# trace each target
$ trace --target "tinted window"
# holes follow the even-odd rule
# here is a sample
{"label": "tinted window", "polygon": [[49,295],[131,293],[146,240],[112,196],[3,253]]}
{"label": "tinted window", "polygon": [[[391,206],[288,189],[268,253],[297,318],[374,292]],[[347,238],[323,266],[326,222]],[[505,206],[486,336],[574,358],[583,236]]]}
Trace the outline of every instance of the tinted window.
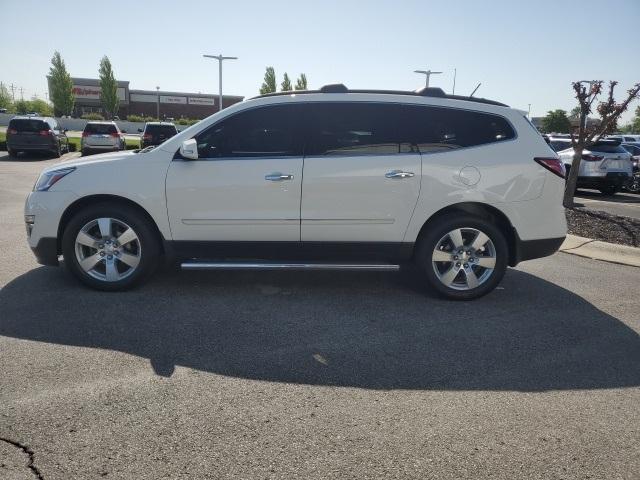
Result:
{"label": "tinted window", "polygon": [[92,124],[90,123],[85,126],[84,132],[90,134],[110,134],[117,133],[115,126],[110,124]]}
{"label": "tinted window", "polygon": [[443,151],[492,143],[508,140],[515,137],[515,132],[506,119],[497,115],[457,109],[427,106],[404,106],[403,123],[406,123],[406,130],[411,132],[412,140],[417,143],[421,152]]}
{"label": "tinted window", "polygon": [[597,142],[587,149],[595,152],[610,153],[628,153],[620,144],[602,143]]}
{"label": "tinted window", "polygon": [[553,140],[551,140],[549,144],[553,150],[557,152],[563,150],[567,149],[571,147],[571,141]]}
{"label": "tinted window", "polygon": [[42,120],[28,119],[12,119],[9,124],[9,129],[13,129],[19,132],[38,132],[42,130],[48,130],[49,128],[48,124]]}
{"label": "tinted window", "polygon": [[297,118],[300,105],[275,105],[277,106],[261,107],[241,112],[219,122],[195,137],[198,145],[198,155],[202,158],[255,157],[291,156],[302,154],[300,136],[296,134],[297,126]]}
{"label": "tinted window", "polygon": [[398,123],[400,111],[400,106],[392,104],[356,103],[336,103],[308,104],[309,122],[308,143],[305,149],[305,155],[353,155],[394,154],[408,152],[412,150],[409,142],[403,143],[398,133]]}
{"label": "tinted window", "polygon": [[177,133],[176,127],[172,125],[147,125],[145,132],[146,134],[150,134],[154,136],[162,136],[165,138],[169,138],[173,136]]}

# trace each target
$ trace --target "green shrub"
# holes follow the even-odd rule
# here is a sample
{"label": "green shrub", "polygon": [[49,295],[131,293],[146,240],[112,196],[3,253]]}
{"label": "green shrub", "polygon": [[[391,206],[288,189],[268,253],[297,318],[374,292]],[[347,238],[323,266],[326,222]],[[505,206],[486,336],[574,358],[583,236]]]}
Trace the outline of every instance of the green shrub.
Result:
{"label": "green shrub", "polygon": [[103,120],[105,119],[104,116],[98,113],[89,113],[81,116],[82,119],[89,120]]}
{"label": "green shrub", "polygon": [[149,122],[156,121],[158,120],[154,117],[148,116],[142,116],[133,114],[126,117],[127,120],[131,122]]}
{"label": "green shrub", "polygon": [[74,152],[77,151],[77,146],[75,142],[72,142],[70,139],[68,146],[69,144],[69,150],[70,152]]}
{"label": "green shrub", "polygon": [[200,121],[201,120],[195,119],[181,118],[175,121],[175,123],[179,125],[192,125]]}

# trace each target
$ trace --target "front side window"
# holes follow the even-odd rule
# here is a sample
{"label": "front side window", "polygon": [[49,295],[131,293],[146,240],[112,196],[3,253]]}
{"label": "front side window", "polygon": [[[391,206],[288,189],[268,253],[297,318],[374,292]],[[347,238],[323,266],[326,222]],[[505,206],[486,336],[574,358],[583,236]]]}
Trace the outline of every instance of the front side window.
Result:
{"label": "front side window", "polygon": [[195,137],[198,147],[198,158],[276,157],[281,156],[302,156],[301,137],[297,134],[298,126],[299,105],[275,105],[252,109],[235,114],[217,123]]}
{"label": "front side window", "polygon": [[427,106],[406,106],[404,116],[411,131],[412,140],[416,142],[422,153],[445,151],[461,148],[476,146],[504,141],[515,137],[515,133],[508,121],[501,116],[480,112],[441,107]]}
{"label": "front side window", "polygon": [[411,151],[411,145],[402,143],[398,131],[398,125],[400,107],[393,104],[360,103],[352,102],[337,102],[316,104],[312,103],[308,105],[308,142],[305,149],[305,155],[373,155],[407,153]]}

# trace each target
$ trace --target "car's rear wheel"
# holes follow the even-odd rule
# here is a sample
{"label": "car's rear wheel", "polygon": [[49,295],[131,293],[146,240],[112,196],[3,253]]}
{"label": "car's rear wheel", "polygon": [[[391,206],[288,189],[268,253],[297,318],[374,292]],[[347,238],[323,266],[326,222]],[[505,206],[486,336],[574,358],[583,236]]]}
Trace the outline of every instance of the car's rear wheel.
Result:
{"label": "car's rear wheel", "polygon": [[63,234],[62,249],[66,267],[83,283],[95,289],[110,291],[124,290],[132,287],[147,279],[157,266],[160,253],[160,243],[154,228],[141,212],[125,205],[116,205],[103,203],[87,207],[76,214],[67,225]]}
{"label": "car's rear wheel", "polygon": [[9,157],[17,157],[18,153],[15,149],[8,149],[8,153]]}
{"label": "car's rear wheel", "polygon": [[626,190],[627,190],[632,193],[640,193],[640,175],[634,175],[625,186]]}
{"label": "car's rear wheel", "polygon": [[442,217],[429,225],[418,246],[416,257],[416,263],[422,271],[429,285],[441,295],[449,299],[466,300],[478,298],[492,291],[504,276],[508,261],[508,245],[502,232],[493,224],[485,220],[467,216],[459,216],[452,218]]}
{"label": "car's rear wheel", "polygon": [[60,143],[57,143],[55,148],[53,149],[52,153],[54,157],[54,158],[58,158],[62,155],[62,151]]}

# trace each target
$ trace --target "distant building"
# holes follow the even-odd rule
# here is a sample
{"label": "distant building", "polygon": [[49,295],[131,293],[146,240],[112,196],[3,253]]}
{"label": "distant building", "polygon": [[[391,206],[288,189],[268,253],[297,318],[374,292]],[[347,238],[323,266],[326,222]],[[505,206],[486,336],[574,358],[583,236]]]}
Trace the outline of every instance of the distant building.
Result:
{"label": "distant building", "polygon": [[[155,118],[159,102],[161,118],[185,118],[202,119],[218,111],[219,100],[217,95],[149,90],[130,90],[128,81],[117,81],[117,92],[121,103],[117,114],[122,120],[130,115],[151,116]],[[79,117],[88,113],[104,113],[100,100],[100,83],[98,79],[76,78],[72,77],[75,102],[73,115]],[[223,95],[223,109],[241,101],[244,97],[231,95]],[[49,96],[51,99],[51,86],[49,82]]]}

